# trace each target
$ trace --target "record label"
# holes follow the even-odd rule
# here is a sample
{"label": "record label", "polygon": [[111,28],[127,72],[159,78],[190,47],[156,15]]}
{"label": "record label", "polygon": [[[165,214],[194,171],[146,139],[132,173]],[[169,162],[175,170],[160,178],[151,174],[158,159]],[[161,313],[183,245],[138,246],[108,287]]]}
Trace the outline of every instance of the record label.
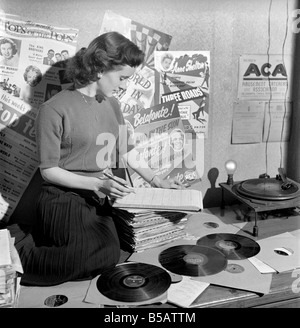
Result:
{"label": "record label", "polygon": [[126,277],[125,277],[121,280],[121,284],[122,283],[126,286],[132,288],[142,287],[146,282],[146,280],[143,276],[137,275],[130,275]]}
{"label": "record label", "polygon": [[245,271],[244,267],[240,266],[242,265],[234,264],[228,264],[226,268],[226,271],[232,273],[241,273]]}
{"label": "record label", "polygon": [[159,296],[166,292],[171,283],[171,277],[167,271],[157,266],[148,264],[131,262],[118,265],[112,269],[106,270],[99,276],[96,284],[99,291],[101,293],[109,299],[122,302],[141,302],[150,300]]}
{"label": "record label", "polygon": [[259,253],[260,247],[258,243],[251,239],[237,234],[225,233],[221,233],[217,234],[209,234],[197,240],[197,245],[211,247],[220,250],[224,254],[227,259],[232,260],[239,260],[248,258],[254,256]]}
{"label": "record label", "polygon": [[208,262],[208,258],[205,255],[197,253],[191,252],[184,256],[183,259],[186,263],[190,264],[203,265],[207,263]]}
{"label": "record label", "polygon": [[166,249],[159,254],[159,261],[162,266],[166,269],[174,273],[187,276],[205,276],[218,273],[226,268],[227,264],[227,260],[223,253],[215,249],[208,247],[204,246],[190,245],[179,245]]}

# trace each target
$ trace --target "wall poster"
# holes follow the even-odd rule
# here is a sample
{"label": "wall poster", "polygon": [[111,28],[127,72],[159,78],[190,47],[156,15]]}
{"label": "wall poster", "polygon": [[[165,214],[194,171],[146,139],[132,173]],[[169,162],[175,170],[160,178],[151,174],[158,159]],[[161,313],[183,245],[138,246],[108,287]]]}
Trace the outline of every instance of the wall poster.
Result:
{"label": "wall poster", "polygon": [[0,193],[0,220],[7,221],[16,207],[25,190],[37,169],[36,149],[34,123],[38,110],[39,105],[70,84],[64,80],[64,60],[75,54],[78,34],[77,30],[69,28],[62,28],[31,21],[24,21],[16,15],[0,14],[0,142],[1,146],[0,157],[1,166],[0,171],[1,184]]}
{"label": "wall poster", "polygon": [[[145,64],[138,68],[133,76],[129,78],[126,91],[114,96],[120,101],[122,111],[131,131],[143,138],[143,142],[139,141],[138,150],[143,153],[144,158],[148,163],[162,178],[177,177],[184,183],[190,185],[200,180],[203,173],[203,165],[197,165],[204,162],[203,135],[196,139],[195,127],[188,128],[190,121],[186,119],[186,107],[190,106],[190,102],[179,104],[170,103],[163,105],[160,98],[158,75],[160,74],[156,65],[156,54],[168,51],[171,42],[172,36],[112,12],[106,11],[101,25],[100,34],[110,31],[117,31],[133,41],[145,54]],[[198,99],[193,102],[198,103],[202,114],[208,109],[208,80],[209,75],[206,62],[201,67],[186,75],[188,80],[194,79],[192,87],[189,83],[184,87],[192,90],[185,90],[186,97]],[[184,137],[184,151],[179,157],[179,152],[174,152],[170,146],[169,141],[171,134],[182,140]],[[154,117],[163,111],[169,112],[169,113],[159,119],[154,119],[142,124],[137,124],[138,116]],[[147,183],[130,170],[130,174],[134,185],[149,187]],[[202,121],[207,127],[207,115]],[[202,89],[197,87],[203,83],[207,86]],[[193,65],[201,65],[195,60]],[[203,100],[205,92],[207,102]],[[181,81],[185,81],[184,73]],[[208,75],[203,76],[204,70]],[[202,75],[199,80],[197,74]],[[196,156],[201,158],[196,161]],[[159,166],[154,167],[154,163]],[[206,61],[210,59],[205,57]],[[198,154],[201,149],[201,155]]]}
{"label": "wall poster", "polygon": [[266,54],[262,55],[241,55],[239,61],[238,100],[263,100],[267,101],[272,100],[290,100],[291,96],[291,83],[292,55],[277,55],[271,54],[269,55]]}

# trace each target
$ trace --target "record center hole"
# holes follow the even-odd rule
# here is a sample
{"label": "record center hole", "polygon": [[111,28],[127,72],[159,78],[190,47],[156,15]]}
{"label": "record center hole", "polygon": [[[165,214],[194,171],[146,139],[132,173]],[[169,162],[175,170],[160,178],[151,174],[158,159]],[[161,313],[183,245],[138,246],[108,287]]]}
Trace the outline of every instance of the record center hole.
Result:
{"label": "record center hole", "polygon": [[274,249],[274,252],[277,254],[284,256],[289,256],[293,254],[294,253],[293,250],[287,248],[282,247]]}

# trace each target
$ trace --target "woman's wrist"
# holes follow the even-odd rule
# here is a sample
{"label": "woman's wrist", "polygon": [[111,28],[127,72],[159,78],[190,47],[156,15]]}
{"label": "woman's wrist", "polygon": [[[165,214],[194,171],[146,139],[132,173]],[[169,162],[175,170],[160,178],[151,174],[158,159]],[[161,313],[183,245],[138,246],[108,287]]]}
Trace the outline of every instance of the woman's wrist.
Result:
{"label": "woman's wrist", "polygon": [[149,183],[151,186],[152,187],[160,188],[161,186],[161,180],[158,175],[154,175],[150,181],[149,182]]}

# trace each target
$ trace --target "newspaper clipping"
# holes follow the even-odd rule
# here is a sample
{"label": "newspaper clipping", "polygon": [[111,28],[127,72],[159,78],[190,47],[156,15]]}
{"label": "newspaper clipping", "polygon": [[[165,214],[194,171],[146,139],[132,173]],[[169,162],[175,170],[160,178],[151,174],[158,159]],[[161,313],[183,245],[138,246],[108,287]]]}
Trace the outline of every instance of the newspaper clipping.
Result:
{"label": "newspaper clipping", "polygon": [[7,221],[13,212],[35,172],[38,164],[36,154],[35,132],[34,125],[38,111],[39,105],[70,84],[64,79],[65,61],[75,54],[78,35],[78,31],[70,28],[61,28],[30,21],[23,21],[19,17],[2,14],[0,18],[0,141],[1,149],[0,153],[1,169],[0,173],[1,181],[0,210],[0,220]]}

